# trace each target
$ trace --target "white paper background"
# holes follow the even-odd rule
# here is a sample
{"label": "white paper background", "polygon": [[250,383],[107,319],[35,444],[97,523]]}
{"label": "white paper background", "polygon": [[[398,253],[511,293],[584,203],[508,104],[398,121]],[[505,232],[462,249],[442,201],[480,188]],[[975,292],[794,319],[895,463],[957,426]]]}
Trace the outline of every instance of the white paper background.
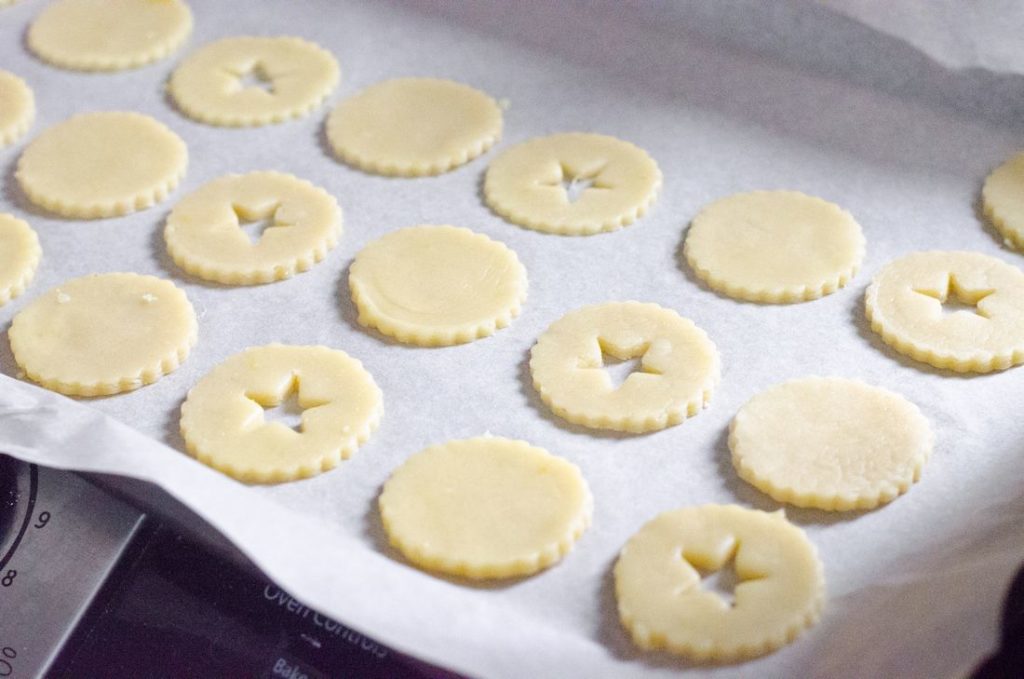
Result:
{"label": "white paper background", "polygon": [[[200,315],[200,343],[181,369],[139,392],[78,403],[8,378],[0,378],[0,450],[54,466],[116,472],[153,480],[208,518],[295,596],[387,644],[470,674],[495,677],[676,675],[684,667],[694,676],[948,676],[974,663],[995,641],[1001,595],[1020,558],[1024,539],[1022,379],[1019,370],[972,378],[939,373],[893,355],[866,327],[861,310],[863,288],[884,262],[915,249],[971,249],[1022,265],[979,221],[975,204],[983,176],[1020,145],[1020,119],[963,92],[1003,100],[1021,87],[1015,77],[978,84],[925,59],[924,85],[897,59],[879,72],[826,69],[785,48],[781,63],[764,56],[764,50],[719,47],[713,31],[744,21],[734,10],[716,25],[714,3],[656,5],[497,3],[246,2],[193,2],[197,28],[185,50],[225,35],[288,33],[307,37],[335,52],[344,77],[330,104],[387,76],[424,75],[454,78],[510,100],[505,139],[496,151],[446,176],[416,180],[377,178],[344,167],[325,154],[321,126],[326,108],[303,120],[267,128],[229,130],[195,124],[172,110],[161,89],[177,58],[129,73],[86,75],[49,68],[24,52],[20,37],[42,2],[27,0],[0,12],[0,66],[24,77],[36,91],[39,114],[30,136],[78,111],[132,109],[154,115],[185,138],[191,155],[188,178],[166,204],[126,218],[81,222],[41,214],[22,200],[12,169],[25,141],[0,152],[5,171],[2,209],[28,219],[41,238],[45,258],[29,292],[0,310],[3,326],[34,297],[69,278],[91,272],[126,270],[169,277],[185,289]],[[609,570],[622,543],[654,514],[680,506],[717,501],[774,510],[778,505],[737,479],[729,462],[724,432],[732,415],[751,395],[776,382],[810,373],[851,376],[902,392],[919,404],[935,428],[938,446],[921,482],[908,495],[875,512],[836,515],[792,508],[787,515],[810,534],[825,562],[829,601],[823,621],[800,641],[762,660],[720,668],[695,668],[676,658],[634,651],[616,620]],[[594,523],[562,565],[527,580],[483,586],[455,583],[411,569],[384,544],[374,503],[380,486],[400,461],[430,443],[487,432],[526,439],[580,465],[595,495]],[[246,347],[274,341],[327,344],[360,358],[385,392],[383,426],[349,462],[315,479],[272,487],[244,487],[179,453],[178,409],[189,386],[226,357]],[[640,299],[672,307],[705,329],[721,350],[724,378],[708,410],[680,426],[648,436],[621,436],[584,431],[553,418],[537,400],[526,374],[527,351],[546,326],[573,307],[613,299]],[[491,338],[454,348],[418,349],[395,344],[355,324],[345,269],[360,247],[388,230],[420,222],[465,225],[511,245],[529,270],[531,293],[520,319]],[[855,214],[869,242],[863,270],[848,288],[819,301],[787,307],[738,303],[709,292],[678,261],[685,226],[704,203],[731,192],[762,188],[795,188],[835,201]],[[290,281],[252,288],[224,288],[185,277],[166,257],[160,235],[167,212],[182,195],[219,175],[258,169],[290,171],[332,191],[345,210],[345,238],[322,264]],[[664,192],[648,217],[620,232],[587,238],[561,238],[520,229],[495,217],[479,201],[478,184],[488,161],[509,144],[548,132],[588,130],[620,136],[648,149],[665,172]],[[855,54],[907,48],[818,8],[797,1],[781,3],[774,27],[804,17],[844,38],[836,52]],[[0,367],[11,377],[18,371],[3,340]],[[893,92],[902,77],[915,84],[906,98]]]}

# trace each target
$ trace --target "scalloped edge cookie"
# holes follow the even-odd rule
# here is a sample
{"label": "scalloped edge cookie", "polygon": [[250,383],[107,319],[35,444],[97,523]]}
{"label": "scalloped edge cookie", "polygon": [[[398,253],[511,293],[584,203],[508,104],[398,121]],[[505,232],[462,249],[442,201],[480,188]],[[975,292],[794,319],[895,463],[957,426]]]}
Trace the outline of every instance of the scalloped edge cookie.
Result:
{"label": "scalloped edge cookie", "polygon": [[[531,349],[529,365],[533,384],[541,399],[555,414],[569,422],[594,429],[606,429],[634,433],[646,433],[677,425],[696,415],[709,404],[713,392],[720,380],[721,368],[718,350],[705,331],[673,310],[653,303],[626,301],[588,305],[568,312],[549,326]],[[585,339],[579,339],[583,332],[575,327],[580,321],[596,314],[616,315],[621,313],[632,314],[634,326],[646,318],[668,325],[670,330],[685,335],[686,352],[700,351],[708,364],[702,383],[694,387],[674,405],[657,408],[655,413],[593,414],[563,393],[553,393],[573,378],[579,368],[599,368],[602,354],[609,353],[621,359],[641,357],[641,369],[632,375],[619,387],[605,391],[606,395],[615,395],[635,377],[662,377],[674,364],[671,356],[676,347],[667,339],[636,336],[630,340],[642,346],[642,353],[633,356],[617,355],[635,353],[628,347],[615,347],[589,320]],[[580,342],[589,343],[591,334],[598,352],[595,358]],[[570,375],[563,374],[566,369],[561,363],[569,365]],[[577,388],[569,384],[570,391],[577,392]]]}
{"label": "scalloped edge cookie", "polygon": [[[710,505],[685,507],[661,513],[634,533],[623,547],[614,567],[615,591],[620,621],[636,645],[643,650],[663,650],[701,662],[735,662],[768,654],[794,641],[819,620],[825,603],[824,569],[815,547],[802,529],[788,521],[781,510],[771,513],[729,505]],[[650,620],[668,614],[664,609],[674,606],[680,614],[683,608],[675,603],[687,592],[686,581],[675,582],[682,573],[674,573],[677,558],[692,571],[697,569],[678,552],[687,550],[681,539],[690,531],[698,531],[694,541],[705,546],[707,541],[732,536],[731,544],[717,544],[713,549],[731,553],[727,560],[742,558],[740,551],[750,549],[748,540],[734,536],[737,530],[748,533],[756,541],[767,541],[771,532],[779,532],[779,539],[786,539],[791,550],[797,550],[803,571],[809,571],[810,582],[802,589],[814,589],[808,601],[770,629],[766,626],[779,611],[776,607],[769,611],[767,620],[755,621],[763,632],[759,642],[742,642],[725,639],[692,639],[680,638],[678,630],[662,629]],[[730,614],[744,605],[744,597],[756,597],[763,589],[739,591],[747,582],[756,586],[769,576],[762,575],[737,582],[735,604],[719,603]],[[655,611],[642,610],[651,602],[635,601],[637,593],[654,588],[661,589],[669,585],[673,588],[654,604]],[[644,558],[656,560],[655,568],[644,568],[637,561]],[[698,570],[696,583],[699,593],[718,598],[716,594],[702,590]],[[787,577],[793,564],[780,564],[780,573]],[[779,544],[767,544],[767,550],[779,550]],[[729,524],[739,525],[739,529],[729,530]],[[672,533],[683,534],[676,539]],[[772,555],[763,559],[771,562]]]}
{"label": "scalloped edge cookie", "polygon": [[[177,369],[186,359],[197,342],[198,326],[194,310],[185,293],[170,281],[153,276],[127,273],[93,274],[69,280],[37,298],[15,315],[8,333],[12,352],[16,362],[28,377],[45,388],[68,395],[89,397],[110,395],[134,390],[154,382]],[[68,381],[50,366],[53,356],[38,354],[34,334],[41,331],[25,327],[35,315],[46,313],[44,306],[74,304],[79,286],[91,286],[98,281],[105,285],[115,281],[140,285],[139,296],[145,304],[167,295],[172,295],[187,323],[180,330],[181,337],[172,350],[163,355],[154,356],[148,365],[131,374],[120,374],[92,382]],[[106,308],[98,304],[94,314],[97,319],[103,319]],[[103,332],[110,331],[110,322],[102,320]]]}
{"label": "scalloped edge cookie", "polygon": [[990,173],[984,182],[982,190],[982,202],[984,215],[1003,238],[1006,245],[1019,251],[1024,251],[1024,201],[1019,196],[1024,190],[1024,151],[1014,155]]}
{"label": "scalloped edge cookie", "polygon": [[0,100],[5,106],[2,115],[11,117],[7,122],[0,121],[0,149],[12,144],[23,136],[29,129],[34,121],[36,110],[34,93],[25,81],[16,75],[7,71],[0,70]]}
{"label": "scalloped edge cookie", "polygon": [[[78,114],[45,130],[26,147],[18,161],[16,175],[20,187],[32,203],[63,217],[87,219],[121,216],[148,208],[164,200],[179,184],[185,175],[188,164],[188,150],[183,140],[165,125],[152,117],[135,112],[110,111]],[[84,125],[88,128],[88,121],[103,118],[110,119],[121,118],[118,135],[124,135],[129,121],[148,127],[135,129],[151,137],[137,142],[141,145],[163,143],[169,159],[163,178],[145,189],[125,190],[122,195],[87,204],[69,200],[65,197],[37,187],[35,181],[46,182],[48,168],[59,162],[59,157],[73,150],[51,141],[52,136],[65,133],[68,128]],[[106,143],[118,143],[114,138]]]}
{"label": "scalloped edge cookie", "polygon": [[[42,250],[37,235],[28,223],[8,213],[0,213],[0,255],[11,252],[17,247],[21,250],[15,254],[15,261],[6,263],[11,267],[0,271],[0,307],[22,294],[33,279],[42,256]],[[18,242],[6,243],[7,237]]]}
{"label": "scalloped edge cookie", "polygon": [[[76,54],[73,49],[68,52],[66,36],[49,35],[47,31],[67,32],[69,25],[83,31],[93,29],[96,24],[92,23],[83,25],[78,20],[77,12],[92,12],[98,10],[110,13],[102,22],[104,32],[135,28],[124,14],[126,7],[132,5],[156,5],[151,2],[128,3],[106,0],[82,3],[78,0],[57,0],[45,8],[32,23],[27,33],[26,42],[33,53],[47,63],[60,68],[79,71],[116,71],[132,69],[150,64],[168,56],[179,48],[192,32],[193,18],[189,6],[180,0],[163,0],[158,4],[176,7],[176,16],[165,26],[166,32],[162,35],[147,34],[147,44],[134,51],[130,51],[117,55]],[[75,5],[87,5],[76,9]]]}
{"label": "scalloped edge cookie", "polygon": [[[614,231],[632,224],[644,215],[656,201],[662,186],[662,174],[655,160],[639,146],[613,136],[593,133],[570,132],[529,139],[505,150],[491,163],[485,175],[483,192],[485,202],[494,213],[513,224],[541,232],[567,236],[582,236]],[[596,205],[597,198],[588,197],[586,188],[577,200],[571,202],[561,188],[567,172],[574,175],[581,175],[593,184],[610,182],[612,186],[593,186],[597,189],[627,191],[638,194],[612,212],[607,205]],[[537,189],[559,189],[559,199],[546,192],[538,194]],[[573,216],[590,205],[595,215]],[[538,215],[543,210],[563,213],[558,215]]]}
{"label": "scalloped edge cookie", "polygon": [[[389,79],[370,86],[339,103],[329,115],[325,124],[326,137],[335,155],[344,162],[365,172],[387,176],[404,177],[420,177],[442,174],[465,164],[484,154],[500,140],[503,126],[502,109],[494,99],[482,91],[465,84],[446,79],[411,77]],[[426,127],[422,120],[394,120],[384,115],[391,110],[408,110],[422,116],[427,105],[436,107],[445,98],[445,119],[451,116],[450,110],[457,105],[463,109],[460,115],[463,126],[457,133],[469,139],[438,138],[445,130],[412,129]],[[386,148],[373,148],[382,136],[398,137],[399,143],[413,135],[429,138],[436,147],[416,160],[396,157]],[[384,126],[375,129],[372,124],[384,119]],[[467,121],[469,111],[473,113],[474,120]]]}
{"label": "scalloped edge cookie", "polygon": [[[188,273],[203,279],[229,285],[252,285],[270,283],[291,278],[298,273],[307,271],[326,257],[329,252],[337,246],[342,233],[342,213],[336,199],[324,189],[294,175],[275,171],[256,171],[243,174],[229,174],[210,181],[181,199],[168,217],[164,231],[164,239],[169,254],[176,265]],[[216,254],[182,242],[181,231],[201,225],[196,214],[199,210],[191,204],[219,199],[207,198],[207,194],[216,194],[227,186],[243,184],[250,181],[261,181],[267,179],[279,182],[281,193],[305,192],[305,197],[291,198],[288,204],[282,199],[277,201],[270,216],[276,219],[279,210],[295,203],[321,202],[321,212],[330,212],[334,217],[303,253],[277,260],[262,266],[251,265],[247,268],[217,260]],[[294,210],[308,219],[310,210],[307,205]],[[234,200],[228,200],[236,214],[239,208]],[[263,242],[262,237],[258,244],[246,243],[253,250]],[[181,217],[183,211],[192,212],[186,219]],[[212,214],[221,204],[217,204],[207,212]],[[288,223],[285,228],[297,227],[299,224]],[[281,196],[268,189],[268,195]],[[256,219],[264,218],[261,213]]]}
{"label": "scalloped edge cookie", "polygon": [[[206,44],[189,54],[172,73],[167,85],[167,91],[177,108],[188,117],[199,122],[219,127],[253,127],[281,123],[306,116],[323,103],[338,85],[341,75],[340,66],[332,53],[314,42],[294,36],[230,36]],[[212,66],[203,62],[214,58],[209,56],[222,51],[234,49],[255,65],[261,64],[259,57],[249,57],[248,53],[273,48],[275,43],[286,44],[304,51],[312,66],[324,72],[314,74],[324,81],[309,93],[307,97],[270,111],[254,112],[241,105],[237,110],[226,112],[212,109],[205,92],[189,80],[193,75],[193,70],[204,76],[207,69],[228,70],[226,66],[214,62]],[[293,71],[297,68],[292,64]]]}
{"label": "scalloped edge cookie", "polygon": [[[757,303],[797,303],[817,299],[843,288],[857,274],[865,255],[865,241],[862,230],[851,214],[837,205],[823,199],[796,191],[782,190],[760,190],[729,195],[706,205],[692,221],[684,242],[684,256],[691,269],[713,290],[733,298]],[[800,204],[827,212],[835,216],[837,225],[845,226],[849,233],[837,233],[836,237],[845,240],[853,239],[852,248],[847,248],[845,264],[823,278],[798,285],[779,284],[768,281],[756,287],[734,282],[730,271],[723,272],[708,264],[705,260],[714,256],[714,248],[724,251],[718,258],[725,261],[728,266],[738,266],[735,250],[737,235],[732,231],[726,231],[715,221],[723,210],[736,209],[736,204],[743,202],[747,203],[772,199],[790,203],[790,209]],[[815,255],[803,252],[797,257],[788,243],[783,243],[777,256],[785,259],[789,272],[800,265],[801,261],[816,263],[822,259],[822,252]],[[763,207],[750,205],[750,218],[754,219]],[[757,257],[762,260],[772,253],[762,248],[758,248]]]}
{"label": "scalloped edge cookie", "polygon": [[[383,525],[391,544],[415,565],[426,570],[474,579],[496,579],[531,575],[555,564],[569,553],[591,523],[593,498],[578,466],[525,441],[491,436],[482,436],[468,439],[453,440],[431,446],[410,457],[394,471],[385,484],[378,500]],[[547,477],[559,470],[563,486],[558,497],[566,499],[575,506],[570,507],[571,516],[565,517],[564,531],[557,540],[539,545],[536,549],[511,559],[475,561],[467,556],[452,556],[435,546],[431,536],[409,535],[409,525],[403,525],[397,504],[409,498],[401,496],[415,491],[410,486],[409,475],[427,474],[432,481],[438,473],[434,467],[440,464],[456,465],[454,458],[464,455],[492,455],[497,452],[498,456],[490,461],[496,474],[511,464],[513,458],[522,455],[528,472],[540,477]],[[500,506],[508,512],[507,521],[514,522],[518,515],[515,507],[507,507],[503,502]],[[566,484],[572,487],[572,494],[565,489]],[[427,498],[417,497],[422,503]]]}
{"label": "scalloped edge cookie", "polygon": [[[358,322],[365,326],[375,328],[382,333],[404,343],[427,347],[448,346],[470,342],[492,335],[499,329],[507,327],[520,313],[528,291],[528,281],[526,271],[515,252],[505,244],[466,228],[447,225],[417,225],[393,231],[371,242],[356,255],[349,272],[349,283],[353,301],[358,310]],[[468,243],[478,244],[507,257],[509,268],[514,271],[515,285],[520,290],[514,298],[501,300],[501,307],[485,318],[444,328],[419,325],[406,319],[399,319],[386,315],[372,299],[373,295],[368,292],[370,272],[364,270],[372,265],[366,260],[382,250],[386,250],[404,237],[420,237],[426,234],[432,239],[449,237],[448,242],[453,242],[451,238],[469,238]],[[389,270],[389,275],[394,276],[396,270]],[[480,292],[478,288],[473,288],[475,294]]]}
{"label": "scalloped edge cookie", "polygon": [[[937,368],[949,370],[960,373],[987,373],[1006,369],[1024,363],[1024,272],[997,258],[977,252],[953,251],[918,251],[889,262],[881,269],[865,292],[865,315],[872,328],[887,344],[900,353]],[[987,274],[993,271],[1015,279],[1011,294],[1003,295],[998,308],[1012,316],[1008,322],[1014,323],[1018,331],[1017,343],[1000,351],[988,351],[980,349],[966,353],[930,348],[922,343],[921,339],[910,337],[889,327],[879,307],[880,289],[886,278],[901,267],[908,267],[916,260],[937,258],[971,260]],[[952,275],[950,265],[934,269]],[[987,308],[991,308],[993,299],[982,299],[978,304],[985,303]],[[886,291],[889,297],[899,291]],[[993,292],[1002,292],[994,287]]]}
{"label": "scalloped edge cookie", "polygon": [[[734,467],[741,478],[776,500],[797,506],[833,511],[868,510],[890,502],[909,490],[918,480],[933,450],[934,436],[927,420],[916,405],[898,393],[854,379],[812,376],[794,379],[775,385],[755,395],[742,406],[730,424],[728,442]],[[883,446],[876,442],[868,449],[866,439],[846,442],[835,438],[837,446],[868,454],[885,449],[884,459],[864,457],[855,461],[844,455],[853,470],[839,469],[837,478],[831,463],[835,458],[836,449],[823,449],[794,442],[800,448],[819,453],[821,459],[815,461],[802,454],[799,463],[802,474],[819,469],[829,476],[811,484],[803,477],[804,490],[798,490],[787,478],[786,462],[775,455],[760,463],[756,452],[764,432],[748,431],[748,417],[766,417],[765,413],[753,414],[766,407],[787,413],[787,435],[798,438],[822,418],[815,417],[815,408],[825,401],[817,390],[822,388],[843,392],[846,399],[875,400],[880,411],[890,415],[902,410],[899,421],[862,421],[859,428],[877,438],[886,431],[884,424],[897,437],[906,432],[909,440],[902,449],[893,444]],[[886,468],[892,476],[873,482],[871,491],[842,490],[846,475],[865,469]],[[810,411],[802,425],[799,418],[791,419],[794,410]],[[902,476],[894,473],[894,462],[905,466]],[[842,411],[847,419],[852,415],[852,409]],[[775,404],[780,399],[787,408],[780,408]],[[778,447],[778,442],[769,440],[769,445]]]}
{"label": "scalloped edge cookie", "polygon": [[[212,368],[190,389],[182,405],[179,427],[188,453],[204,464],[245,483],[273,484],[312,477],[337,467],[340,462],[349,458],[378,428],[383,415],[383,395],[372,376],[360,361],[343,351],[320,345],[289,345],[274,343],[248,348],[229,357]],[[230,398],[240,394],[248,400],[256,400],[249,393],[259,388],[234,373],[256,371],[273,361],[275,353],[285,355],[298,353],[310,360],[318,358],[340,361],[343,369],[353,371],[363,383],[356,385],[346,384],[346,399],[352,399],[357,387],[364,388],[365,403],[361,404],[366,416],[354,426],[345,424],[340,431],[342,438],[335,449],[320,452],[298,462],[292,461],[278,465],[254,463],[244,467],[225,458],[225,429],[227,422],[222,416],[206,423],[203,419],[212,407],[226,407]],[[301,374],[296,367],[292,372],[277,370],[267,382],[289,383],[288,390],[294,389]],[[242,423],[237,433],[250,433],[252,422],[244,413],[232,415]],[[298,437],[306,433],[306,412],[322,406],[331,406],[333,402],[328,401],[310,406],[303,413],[303,432],[294,432]],[[262,429],[271,433],[287,429],[281,423],[264,421]],[[299,447],[285,440],[279,449],[293,455]],[[214,436],[201,432],[204,428],[214,431]],[[318,378],[325,379],[326,371],[319,371]]]}

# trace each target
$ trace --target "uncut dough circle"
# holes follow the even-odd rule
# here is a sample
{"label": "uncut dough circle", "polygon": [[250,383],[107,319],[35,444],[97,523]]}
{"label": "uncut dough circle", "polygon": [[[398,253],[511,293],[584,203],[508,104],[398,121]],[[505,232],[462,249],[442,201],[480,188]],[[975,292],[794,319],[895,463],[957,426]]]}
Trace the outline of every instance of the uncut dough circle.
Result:
{"label": "uncut dough circle", "polygon": [[693,271],[713,289],[731,297],[755,302],[790,303],[815,299],[831,293],[844,286],[856,273],[864,257],[865,243],[861,228],[851,215],[833,203],[794,191],[758,191],[731,195],[709,204],[695,217],[685,239],[684,254]]}
{"label": "uncut dough circle", "polygon": [[364,171],[383,175],[412,177],[441,174],[462,165],[488,151],[499,140],[502,130],[502,111],[493,98],[470,86],[447,80],[427,78],[398,78],[375,84],[343,101],[331,112],[326,123],[326,135],[333,150],[341,160]]}
{"label": "uncut dough circle", "polygon": [[133,390],[153,382],[176,369],[187,357],[197,338],[197,323],[195,313],[184,292],[168,280],[131,273],[109,273],[90,275],[70,280],[38,297],[14,317],[8,334],[15,360],[29,378],[49,389],[70,395],[83,396],[107,395]]}
{"label": "uncut dough circle", "polygon": [[382,521],[391,543],[418,567],[473,579],[501,578],[534,574],[562,559],[591,522],[592,496],[577,466],[523,441],[488,436],[448,442],[428,448],[406,460],[387,481],[379,499]]}
{"label": "uncut dough circle", "polygon": [[1024,153],[1018,153],[994,170],[985,180],[982,191],[983,210],[985,214],[1004,239],[1008,246],[1024,251]]}
{"label": "uncut dough circle", "polygon": [[150,207],[165,198],[179,184],[187,168],[188,154],[186,145],[174,132],[153,118],[133,112],[97,112],[77,115],[44,131],[29,144],[18,161],[16,176],[21,188],[33,203],[60,215],[75,218],[97,218],[123,215]]}
{"label": "uncut dough circle", "polygon": [[[381,391],[360,361],[339,350],[326,347],[273,344],[249,348],[228,358],[208,373],[190,390],[181,412],[180,429],[188,451],[202,462],[244,482],[275,483],[309,477],[334,468],[343,459],[347,459],[377,428],[383,411]],[[266,422],[263,409],[279,405],[292,389],[297,389],[298,403],[305,409],[301,416],[301,433],[278,422]]]}
{"label": "uncut dough circle", "polygon": [[359,310],[359,322],[403,342],[425,346],[441,346],[469,342],[492,334],[518,316],[527,293],[526,271],[513,251],[503,244],[468,229],[451,226],[419,225],[391,232],[367,245],[356,257],[350,269],[349,281],[353,300]]}
{"label": "uncut dough circle", "polygon": [[[512,223],[535,230],[562,235],[587,235],[615,230],[633,223],[645,213],[655,200],[662,184],[662,175],[655,161],[639,147],[611,136],[587,133],[564,133],[529,140],[509,148],[492,162],[486,173],[484,188],[485,201],[494,212]],[[574,203],[570,200],[561,182],[582,177],[593,182],[592,187],[584,189]]]}
{"label": "uncut dough circle", "polygon": [[35,275],[42,253],[37,235],[26,222],[7,213],[0,213],[0,307],[22,293]]}
{"label": "uncut dough circle", "polygon": [[[192,275],[229,285],[249,285],[282,280],[309,269],[337,245],[342,229],[341,212],[336,200],[324,190],[294,176],[278,172],[253,172],[243,175],[230,175],[213,180],[183,198],[169,215],[164,233],[169,254],[178,266]],[[253,221],[272,217],[275,225],[267,228],[254,244],[240,226],[240,220]]]}
{"label": "uncut dough circle", "polygon": [[[191,118],[210,125],[235,127],[266,125],[304,116],[320,105],[336,86],[340,77],[340,69],[333,55],[316,44],[296,37],[243,37],[223,38],[196,50],[181,63],[171,76],[168,90],[180,110]],[[257,86],[241,87],[241,79],[254,69],[270,80],[271,92]]]}
{"label": "uncut dough circle", "polygon": [[191,33],[193,22],[189,7],[180,0],[57,0],[44,9],[32,24],[27,35],[28,46],[36,55],[53,65],[67,69],[87,71],[112,71],[136,68],[163,58],[178,48]]}
{"label": "uncut dough circle", "polygon": [[[815,548],[802,530],[787,521],[782,512],[769,513],[728,505],[704,505],[665,512],[643,526],[624,546],[614,568],[616,598],[621,621],[639,647],[646,650],[665,650],[697,660],[731,661],[763,655],[791,642],[818,620],[824,601],[824,572]],[[732,606],[701,586],[700,570],[718,570],[732,559],[738,580]]]}
{"label": "uncut dough circle", "polygon": [[[534,385],[542,400],[559,416],[573,423],[589,427],[638,433],[658,430],[682,422],[686,417],[696,415],[708,402],[720,376],[720,363],[717,350],[704,331],[672,310],[651,303],[629,302],[612,302],[580,308],[570,312],[554,323],[542,334],[531,351],[530,368]],[[639,370],[628,376],[620,387],[613,389],[607,372],[602,369],[602,351],[623,360],[642,356]]]}
{"label": "uncut dough circle", "polygon": [[0,148],[10,145],[27,132],[35,117],[35,102],[33,93],[24,80],[9,72],[0,70]]}
{"label": "uncut dough circle", "polygon": [[[994,257],[974,252],[929,251],[913,253],[889,263],[877,275],[865,294],[866,315],[874,331],[880,334],[885,342],[901,353],[936,367],[961,372],[986,373],[1024,363],[1024,272]],[[941,296],[949,292],[951,278],[955,278],[956,284],[968,296],[983,295],[976,307],[985,317],[966,311],[945,312],[935,295]],[[919,289],[933,294],[922,294]]]}
{"label": "uncut dough circle", "polygon": [[916,405],[896,393],[851,379],[811,377],[788,381],[757,394],[739,410],[730,427],[729,443],[734,467],[742,478],[780,502],[833,511],[874,508],[896,498],[920,478],[921,470],[932,452],[933,436],[928,423]]}

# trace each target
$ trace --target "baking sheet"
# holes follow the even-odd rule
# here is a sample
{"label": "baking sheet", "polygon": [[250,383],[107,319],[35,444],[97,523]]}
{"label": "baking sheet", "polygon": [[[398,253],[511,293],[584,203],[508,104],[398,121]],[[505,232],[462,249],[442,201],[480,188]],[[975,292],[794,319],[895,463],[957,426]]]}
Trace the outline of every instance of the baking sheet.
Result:
{"label": "baking sheet", "polygon": [[[325,150],[321,126],[326,107],[306,119],[266,128],[227,130],[195,124],[172,110],[162,86],[178,57],[128,73],[88,75],[49,68],[25,53],[20,36],[43,2],[26,0],[0,12],[0,65],[27,79],[37,94],[39,117],[28,138],[77,111],[130,109],[156,116],[190,144],[190,173],[167,203],[126,218],[79,222],[40,213],[21,197],[11,173],[26,140],[0,152],[5,172],[1,208],[29,220],[45,249],[41,268],[27,294],[0,309],[3,326],[33,298],[68,278],[92,272],[127,270],[169,277],[186,291],[200,315],[200,343],[181,369],[137,393],[75,402],[20,381],[5,337],[0,349],[0,451],[52,466],[131,475],[159,484],[210,521],[294,596],[386,644],[471,675],[492,677],[717,676],[954,676],[995,644],[1001,595],[1024,553],[1022,378],[1019,369],[976,378],[949,375],[903,360],[868,331],[861,309],[863,288],[886,261],[917,249],[971,249],[1024,265],[978,220],[976,201],[982,177],[1020,145],[1021,120],[1005,102],[1022,92],[1019,74],[979,80],[930,60],[900,60],[908,46],[809,2],[780,2],[770,17],[752,1],[720,10],[721,3],[629,4],[594,2],[526,3],[338,2],[225,2],[193,2],[197,26],[186,50],[226,35],[291,33],[332,49],[342,65],[343,82],[329,104],[387,76],[422,75],[456,78],[509,101],[505,138],[494,152],[442,177],[414,180],[369,177],[334,161]],[[616,619],[610,571],[621,544],[654,514],[683,505],[725,501],[768,510],[779,506],[735,477],[728,459],[725,428],[739,406],[770,384],[808,373],[857,377],[902,393],[920,405],[936,430],[937,447],[920,483],[896,502],[874,512],[838,514],[788,508],[787,515],[808,532],[825,562],[829,601],[822,622],[795,644],[760,660],[727,667],[694,667],[677,658],[634,651]],[[595,496],[594,524],[561,565],[526,580],[473,586],[428,575],[406,565],[385,543],[374,504],[381,485],[406,457],[429,444],[488,432],[528,440],[580,465]],[[336,346],[361,359],[384,391],[383,425],[350,461],[315,479],[271,487],[246,487],[210,470],[181,453],[177,412],[189,386],[224,358],[246,347],[275,341]],[[527,350],[546,326],[572,308],[613,298],[652,301],[676,309],[706,330],[722,354],[723,378],[708,410],[680,426],[642,437],[594,433],[551,417],[529,386]],[[421,349],[399,345],[357,325],[346,285],[347,265],[363,245],[389,230],[420,222],[466,225],[510,245],[528,268],[531,292],[521,317],[491,338],[453,348]],[[790,187],[838,202],[861,222],[869,245],[863,269],[848,288],[817,301],[787,307],[738,303],[709,292],[678,260],[685,226],[702,205],[729,192]],[[323,263],[291,280],[253,288],[226,288],[186,277],[167,258],[160,233],[168,211],[183,194],[224,173],[260,169],[290,171],[336,194],[345,211],[345,236]],[[648,217],[616,234],[564,239],[517,228],[492,215],[478,200],[479,179],[489,160],[509,143],[569,129],[618,135],[647,149],[665,172],[664,192]],[[750,34],[767,18],[797,35],[809,20],[839,54],[871,53],[865,63],[832,70],[789,49],[715,38],[747,20]],[[905,97],[892,83],[911,82]]]}

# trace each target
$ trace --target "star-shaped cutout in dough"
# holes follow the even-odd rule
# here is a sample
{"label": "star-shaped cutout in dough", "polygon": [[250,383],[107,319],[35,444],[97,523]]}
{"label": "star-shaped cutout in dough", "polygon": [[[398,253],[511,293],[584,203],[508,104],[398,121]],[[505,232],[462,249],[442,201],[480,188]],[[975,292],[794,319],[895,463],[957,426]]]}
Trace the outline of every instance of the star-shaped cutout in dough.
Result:
{"label": "star-shaped cutout in dough", "polygon": [[613,346],[609,343],[599,338],[597,341],[600,352],[595,363],[592,359],[581,363],[580,367],[586,369],[595,369],[605,371],[612,389],[616,390],[624,384],[630,375],[635,373],[657,375],[661,372],[643,364],[643,358],[649,347],[649,342],[633,347],[625,347]]}
{"label": "star-shaped cutout in dough", "polygon": [[262,408],[262,424],[277,422],[299,433],[303,431],[302,417],[306,411],[326,404],[326,401],[310,401],[302,398],[300,381],[298,376],[294,375],[290,381],[286,383],[282,392],[277,394],[246,394],[247,398]]}
{"label": "star-shaped cutout in dough", "polygon": [[560,175],[555,181],[541,183],[546,186],[563,188],[567,202],[574,203],[578,201],[586,190],[604,190],[614,188],[600,180],[600,176],[604,169],[603,165],[590,170],[576,171],[564,162],[559,162]]}
{"label": "star-shaped cutout in dough", "polygon": [[959,282],[954,274],[950,273],[943,288],[915,288],[914,292],[933,298],[939,303],[943,312],[950,313],[965,311],[987,319],[985,311],[979,307],[979,303],[984,299],[995,292],[995,290],[984,288],[978,289],[965,287]]}
{"label": "star-shaped cutout in dough", "polygon": [[712,563],[697,559],[687,559],[688,563],[693,567],[701,579],[699,583],[700,588],[718,597],[727,608],[735,606],[735,588],[745,582],[761,579],[759,576],[743,577],[736,570],[735,561],[739,546],[738,540],[732,539],[725,548],[724,553],[719,555],[713,560],[718,563]]}

